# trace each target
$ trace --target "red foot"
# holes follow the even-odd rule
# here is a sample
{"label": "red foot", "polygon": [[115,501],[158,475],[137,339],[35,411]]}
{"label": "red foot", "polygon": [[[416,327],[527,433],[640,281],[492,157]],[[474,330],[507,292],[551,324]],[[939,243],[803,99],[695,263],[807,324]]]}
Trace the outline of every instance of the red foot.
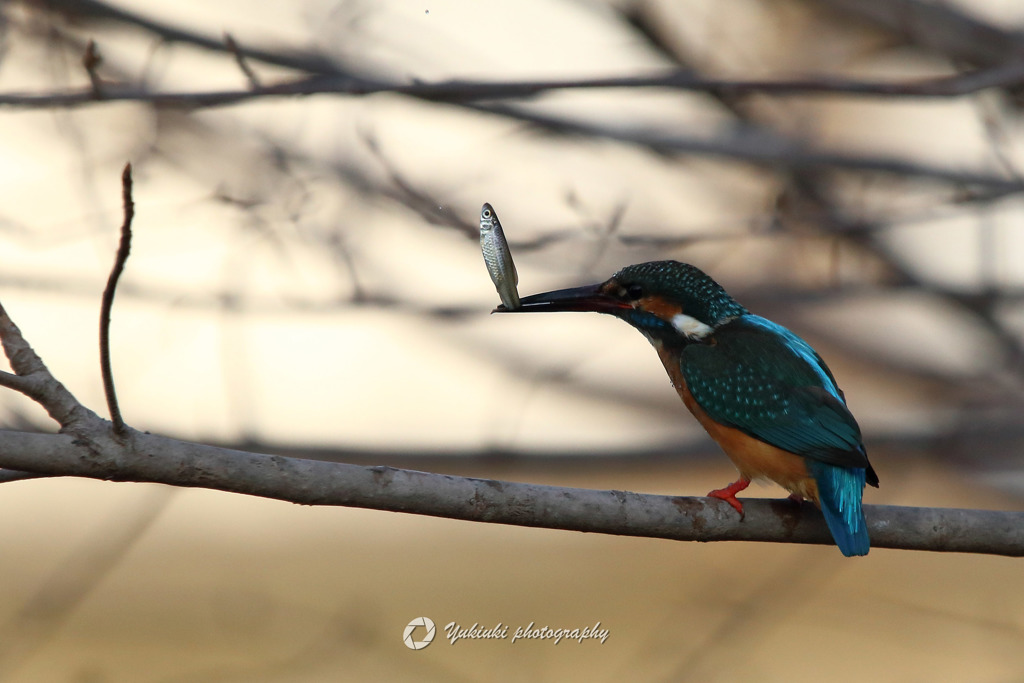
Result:
{"label": "red foot", "polygon": [[741,521],[745,516],[742,503],[736,499],[736,494],[747,488],[750,484],[750,480],[741,478],[724,488],[711,491],[706,496],[713,497],[723,500],[731,505],[740,515]]}

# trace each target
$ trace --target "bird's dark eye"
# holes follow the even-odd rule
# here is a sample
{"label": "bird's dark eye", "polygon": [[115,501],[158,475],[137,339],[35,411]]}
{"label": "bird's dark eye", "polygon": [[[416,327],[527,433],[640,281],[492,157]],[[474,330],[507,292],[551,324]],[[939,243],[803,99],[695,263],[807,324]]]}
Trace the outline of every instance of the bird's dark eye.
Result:
{"label": "bird's dark eye", "polygon": [[644,296],[644,292],[643,287],[637,284],[632,284],[634,285],[629,285],[626,289],[627,296],[633,300],[638,300]]}

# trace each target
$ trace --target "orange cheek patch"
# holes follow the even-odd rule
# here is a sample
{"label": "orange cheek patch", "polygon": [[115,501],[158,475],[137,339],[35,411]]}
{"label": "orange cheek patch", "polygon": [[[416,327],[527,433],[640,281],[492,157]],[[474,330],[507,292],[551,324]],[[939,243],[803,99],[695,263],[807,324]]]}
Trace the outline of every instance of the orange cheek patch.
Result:
{"label": "orange cheek patch", "polygon": [[639,307],[643,310],[647,311],[668,322],[672,321],[673,317],[683,312],[681,307],[675,304],[670,303],[659,297],[655,297],[651,296],[642,298],[638,300]]}

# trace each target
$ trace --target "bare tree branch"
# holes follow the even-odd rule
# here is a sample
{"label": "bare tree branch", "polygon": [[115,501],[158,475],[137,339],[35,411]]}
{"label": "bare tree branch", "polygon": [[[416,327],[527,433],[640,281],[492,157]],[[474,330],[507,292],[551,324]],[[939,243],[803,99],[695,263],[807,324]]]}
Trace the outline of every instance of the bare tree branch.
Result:
{"label": "bare tree branch", "polygon": [[[912,40],[957,58],[992,67],[1019,60],[1024,53],[1024,36],[1003,30],[969,16],[952,6],[917,0],[901,0],[897,3],[877,0],[826,0],[826,4],[906,36]],[[320,53],[296,50],[287,51],[246,48],[233,49],[227,42],[161,22],[99,0],[48,0],[49,7],[67,12],[77,18],[86,17],[100,20],[115,21],[140,28],[167,42],[180,42],[217,52],[229,52],[243,58],[314,74],[341,76],[351,74],[329,57]],[[899,93],[929,97],[948,97],[966,94],[999,84],[986,85],[984,77],[976,82],[968,78],[964,82],[942,85],[943,79],[935,79],[939,84],[937,90],[925,80],[910,88],[924,87],[924,93]],[[868,82],[849,81],[853,84],[850,94],[885,95],[892,84],[879,83],[877,89]],[[941,92],[944,87],[951,87],[951,92]],[[866,84],[867,92],[859,92]],[[1009,75],[1010,82],[1017,79]]]}
{"label": "bare tree branch", "polygon": [[[831,538],[819,512],[811,505],[798,505],[787,500],[744,499],[747,516],[742,522],[729,506],[714,499],[649,495],[618,491],[599,491],[460,477],[384,467],[368,467],[255,454],[190,443],[130,430],[125,445],[110,437],[109,424],[96,417],[87,442],[64,435],[4,432],[0,444],[0,466],[23,469],[36,468],[46,473],[122,481],[148,481],[180,486],[209,488],[289,501],[298,504],[348,506],[483,522],[690,541],[737,540],[831,545]],[[1024,512],[1013,512],[874,506],[865,506],[873,547],[1024,556]]]}
{"label": "bare tree branch", "polygon": [[918,177],[959,184],[983,186],[1005,192],[1020,192],[1024,187],[1019,181],[977,172],[931,166],[904,159],[877,155],[859,155],[813,149],[780,135],[761,132],[755,135],[746,135],[741,132],[715,139],[695,137],[677,134],[615,128],[526,111],[519,107],[501,104],[488,105],[465,105],[485,111],[496,112],[553,130],[640,145],[660,153],[675,154],[691,154],[734,159],[756,164],[792,169],[828,168]]}
{"label": "bare tree branch", "polygon": [[0,469],[0,483],[6,483],[15,481],[19,481],[38,478],[45,478],[52,475],[8,469]]}
{"label": "bare tree branch", "polygon": [[132,235],[131,226],[134,215],[134,203],[132,197],[132,186],[131,163],[126,163],[122,175],[122,196],[124,217],[120,233],[120,240],[114,263],[102,296],[100,314],[100,324],[99,339],[101,372],[106,400],[115,432],[119,434],[124,432],[125,426],[118,404],[113,377],[110,354],[109,332],[112,306],[119,278],[129,255]]}
{"label": "bare tree branch", "polygon": [[[2,384],[17,391],[36,401],[46,410],[48,414],[64,428],[68,430],[88,417],[96,418],[96,414],[81,405],[73,395],[57,380],[52,376],[41,359],[27,342],[4,308],[0,304],[0,342],[16,376],[16,381],[6,372]],[[33,468],[12,468],[34,471]]]}
{"label": "bare tree branch", "polygon": [[905,38],[909,42],[927,47],[954,58],[984,65],[991,65],[1018,58],[1024,53],[1024,35],[1002,29],[968,15],[951,3],[922,0],[900,0],[896,2],[885,0],[823,0],[825,4],[860,18]]}
{"label": "bare tree branch", "polygon": [[428,101],[446,103],[522,121],[553,131],[615,140],[646,147],[658,152],[717,156],[760,165],[769,165],[789,169],[830,168],[901,175],[983,187],[1010,194],[1024,189],[1020,181],[975,171],[936,167],[908,160],[877,155],[858,155],[814,149],[788,137],[765,129],[709,139],[694,136],[610,127],[544,115],[494,100],[523,99],[547,92],[577,89],[639,88],[675,89],[707,93],[727,102],[755,93],[779,96],[828,94],[867,97],[903,98],[912,97],[947,98],[972,94],[988,88],[1012,89],[1024,83],[1024,64],[1019,55],[1007,56],[1004,61],[986,63],[985,68],[944,77],[900,82],[860,80],[823,75],[787,80],[733,80],[702,77],[685,68],[651,76],[537,81],[494,82],[453,80],[430,83],[404,83],[356,74],[315,53],[283,52],[242,48],[231,40],[221,40],[173,27],[94,0],[78,3],[51,1],[50,6],[84,16],[128,23],[169,41],[179,41],[230,55],[243,66],[248,59],[293,68],[303,75],[274,84],[243,89],[215,91],[153,92],[141,86],[105,82],[99,95],[94,87],[42,93],[0,93],[0,106],[23,108],[71,107],[116,100],[145,102],[158,107],[195,108],[231,105],[256,98],[301,96],[326,93],[360,96],[382,93],[394,93]]}
{"label": "bare tree branch", "polygon": [[[47,0],[47,7],[65,12],[76,19],[88,18],[103,21],[115,21],[140,28],[169,43],[185,43],[216,52],[230,52],[228,45],[222,40],[175,27],[98,0]],[[318,53],[299,51],[273,51],[242,47],[238,52],[246,58],[301,71],[313,73],[338,75],[344,73],[330,58]]]}
{"label": "bare tree branch", "polygon": [[[901,82],[852,79],[822,74],[787,80],[754,80],[705,78],[684,70],[661,75],[505,82],[457,80],[433,82],[397,83],[352,75],[308,75],[264,86],[250,80],[249,89],[191,91],[155,91],[129,84],[104,84],[101,98],[94,87],[35,93],[0,93],[0,106],[29,109],[78,106],[102,101],[141,101],[159,106],[192,108],[225,106],[256,98],[325,94],[360,95],[393,93],[433,102],[462,103],[501,99],[523,99],[554,91],[625,88],[630,89],[668,89],[731,96],[759,94],[777,96],[841,95],[862,97],[947,99],[970,95],[987,89],[1020,86],[1024,81],[1024,62],[1017,61],[997,66],[941,77]],[[241,50],[236,50],[239,59],[243,59]]]}
{"label": "bare tree branch", "polygon": [[102,62],[102,58],[99,52],[95,41],[90,40],[87,45],[82,61],[84,67],[90,80],[93,98],[98,100],[102,98],[102,82],[98,74],[98,68]]}
{"label": "bare tree branch", "polygon": [[224,38],[225,44],[233,55],[238,66],[248,82],[251,89],[259,89],[261,85],[260,81],[248,62],[248,61],[238,44],[230,33],[224,32]]}

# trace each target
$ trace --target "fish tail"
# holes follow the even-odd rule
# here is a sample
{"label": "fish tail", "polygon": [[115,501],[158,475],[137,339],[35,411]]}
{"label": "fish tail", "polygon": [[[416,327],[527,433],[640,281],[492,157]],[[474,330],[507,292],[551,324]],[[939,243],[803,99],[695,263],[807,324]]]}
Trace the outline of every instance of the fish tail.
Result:
{"label": "fish tail", "polygon": [[862,468],[846,468],[812,460],[807,464],[817,484],[820,506],[833,538],[844,556],[859,556],[868,554],[870,546],[866,520],[862,508],[862,496],[866,478],[866,470]]}

